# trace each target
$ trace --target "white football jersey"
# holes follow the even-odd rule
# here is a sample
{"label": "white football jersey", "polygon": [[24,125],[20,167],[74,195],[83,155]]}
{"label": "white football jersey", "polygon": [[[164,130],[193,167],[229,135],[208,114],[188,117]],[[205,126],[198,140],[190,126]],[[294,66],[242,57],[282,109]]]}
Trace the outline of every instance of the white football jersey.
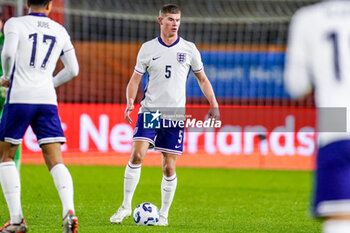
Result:
{"label": "white football jersey", "polygon": [[[325,125],[333,124],[331,114],[326,108],[332,108],[337,107],[344,108],[347,113],[347,126],[346,131],[350,132],[350,35],[350,1],[345,1],[336,0],[332,1],[327,1],[306,7],[299,10],[292,19],[290,27],[288,46],[286,57],[285,82],[286,88],[294,98],[307,93],[310,89],[314,88],[316,105],[318,108],[322,108],[318,117],[318,124],[319,130],[323,131]],[[342,139],[350,139],[350,133],[329,132],[319,132],[319,145],[321,146]]]}
{"label": "white football jersey", "polygon": [[203,67],[200,54],[194,43],[187,41],[180,37],[172,45],[168,46],[158,37],[143,44],[137,56],[137,63],[135,67],[135,72],[142,75],[147,71],[149,75],[149,80],[145,90],[145,96],[141,103],[141,112],[151,108],[160,108],[164,107],[169,108],[184,108],[186,101],[186,82],[191,67],[194,73],[202,71]]}
{"label": "white football jersey", "polygon": [[44,14],[33,13],[25,16],[12,18],[7,21],[4,27],[5,39],[8,34],[15,33],[18,37],[18,42],[14,66],[11,78],[10,94],[8,99],[9,103],[49,104],[57,105],[57,98],[53,82],[53,75],[57,61],[61,54],[70,50],[74,49],[67,32],[63,26],[50,19]]}

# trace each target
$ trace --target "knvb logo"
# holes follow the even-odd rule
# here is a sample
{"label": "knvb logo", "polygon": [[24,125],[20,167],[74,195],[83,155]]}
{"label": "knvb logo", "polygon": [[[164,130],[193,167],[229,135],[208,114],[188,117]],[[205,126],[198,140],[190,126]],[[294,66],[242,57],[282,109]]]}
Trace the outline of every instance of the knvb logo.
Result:
{"label": "knvb logo", "polygon": [[160,119],[161,114],[158,109],[156,112],[144,112],[143,115],[144,128],[147,129],[160,129],[161,127],[161,117]]}

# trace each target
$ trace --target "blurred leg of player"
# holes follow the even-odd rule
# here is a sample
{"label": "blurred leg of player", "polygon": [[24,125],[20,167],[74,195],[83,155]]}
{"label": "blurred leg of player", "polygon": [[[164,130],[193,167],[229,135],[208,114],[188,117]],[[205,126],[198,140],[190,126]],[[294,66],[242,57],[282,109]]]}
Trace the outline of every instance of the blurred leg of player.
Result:
{"label": "blurred leg of player", "polygon": [[350,182],[348,178],[350,175],[350,164],[349,160],[350,156],[350,140],[342,140],[328,144],[318,149],[317,161],[316,182],[314,209],[314,213],[316,217],[320,217],[324,219],[323,228],[323,233],[343,233],[350,232]]}
{"label": "blurred leg of player", "polygon": [[167,153],[163,152],[162,155],[162,164],[163,176],[161,184],[161,202],[160,217],[158,225],[162,226],[166,226],[168,225],[168,221],[167,220],[170,207],[172,203],[174,197],[177,184],[176,170],[176,166],[177,154]]}
{"label": "blurred leg of player", "polygon": [[133,144],[132,154],[128,163],[125,170],[124,181],[124,198],[122,206],[118,210],[109,220],[113,223],[120,223],[126,218],[130,216],[132,211],[131,206],[132,208],[132,200],[135,190],[140,178],[142,162],[145,157],[150,144],[149,142],[145,141],[134,141]]}
{"label": "blurred leg of player", "polygon": [[327,219],[329,220],[325,220],[323,224],[323,233],[348,233],[350,229],[350,219]]}

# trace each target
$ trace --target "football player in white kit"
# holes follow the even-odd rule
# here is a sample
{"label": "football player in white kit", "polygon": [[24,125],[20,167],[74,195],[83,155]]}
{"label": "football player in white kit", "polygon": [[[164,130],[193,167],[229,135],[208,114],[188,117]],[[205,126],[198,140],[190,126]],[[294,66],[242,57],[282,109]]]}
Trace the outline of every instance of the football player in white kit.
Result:
{"label": "football player in white kit", "polygon": [[130,113],[134,110],[134,102],[140,82],[144,74],[148,71],[149,79],[145,92],[145,96],[141,103],[141,107],[133,138],[133,147],[130,159],[126,167],[124,179],[124,199],[122,204],[118,211],[109,219],[113,223],[121,223],[123,219],[131,216],[131,203],[133,195],[140,178],[141,164],[149,147],[153,147],[158,151],[162,152],[162,163],[163,177],[161,183],[161,202],[160,217],[158,225],[164,226],[168,225],[168,214],[175,192],[177,184],[177,179],[175,169],[177,156],[182,154],[183,148],[183,128],[180,127],[155,129],[145,129],[143,126],[143,113],[151,109],[162,108],[185,108],[186,96],[186,82],[190,68],[194,72],[200,87],[210,104],[211,108],[209,112],[209,117],[219,119],[218,105],[211,85],[203,69],[200,53],[194,44],[185,40],[177,35],[180,24],[181,11],[179,7],[175,5],[166,5],[161,8],[158,19],[160,26],[160,36],[143,44],[138,54],[136,66],[127,88],[127,107],[125,111],[125,118],[127,122],[131,123]]}
{"label": "football player in white kit", "polygon": [[[292,97],[298,98],[314,89],[316,105],[318,109],[318,147],[316,167],[313,211],[315,216],[323,219],[323,233],[350,233],[350,123],[349,119],[350,99],[350,1],[333,0],[315,4],[301,9],[296,13],[291,22],[286,60],[285,81],[286,87]],[[333,125],[332,118],[326,113],[336,108],[342,108],[344,115],[348,115],[341,132],[332,131],[326,131],[324,126]]]}
{"label": "football player in white kit", "polygon": [[[66,140],[64,136],[57,110],[57,100],[55,88],[78,75],[79,68],[73,45],[65,28],[47,17],[52,7],[52,0],[28,0],[29,14],[25,16],[12,18],[7,21],[4,28],[5,40],[1,58],[4,72],[1,82],[2,86],[10,86],[0,125],[0,152],[1,156],[0,171],[0,180],[2,188],[10,213],[10,220],[0,231],[4,233],[10,233],[27,232],[27,227],[22,214],[20,195],[20,178],[14,162],[15,153],[29,124],[35,133],[44,156],[46,164],[52,176],[63,206],[63,222],[64,232],[77,233],[78,220],[74,213],[73,190],[73,184],[71,174],[62,162],[61,145]],[[53,74],[59,57],[65,66],[54,78]]]}

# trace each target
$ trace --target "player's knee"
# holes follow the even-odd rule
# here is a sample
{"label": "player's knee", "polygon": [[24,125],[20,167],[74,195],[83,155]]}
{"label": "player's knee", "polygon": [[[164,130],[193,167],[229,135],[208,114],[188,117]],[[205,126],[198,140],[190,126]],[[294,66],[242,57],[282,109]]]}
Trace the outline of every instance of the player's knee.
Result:
{"label": "player's knee", "polygon": [[167,164],[163,166],[163,174],[167,177],[173,176],[175,173],[175,166],[174,166]]}
{"label": "player's knee", "polygon": [[46,165],[50,172],[52,169],[52,168],[59,164],[63,164],[63,162],[61,161],[50,161],[46,160]]}
{"label": "player's knee", "polygon": [[15,155],[7,154],[3,154],[1,157],[1,161],[0,162],[7,162],[14,161],[15,157]]}
{"label": "player's knee", "polygon": [[5,162],[14,161],[16,152],[18,147],[18,145],[8,144],[2,144],[1,147],[0,152],[1,162]]}
{"label": "player's knee", "polygon": [[134,151],[132,154],[131,159],[131,163],[134,164],[141,164],[144,158],[144,156],[141,152],[137,151]]}

